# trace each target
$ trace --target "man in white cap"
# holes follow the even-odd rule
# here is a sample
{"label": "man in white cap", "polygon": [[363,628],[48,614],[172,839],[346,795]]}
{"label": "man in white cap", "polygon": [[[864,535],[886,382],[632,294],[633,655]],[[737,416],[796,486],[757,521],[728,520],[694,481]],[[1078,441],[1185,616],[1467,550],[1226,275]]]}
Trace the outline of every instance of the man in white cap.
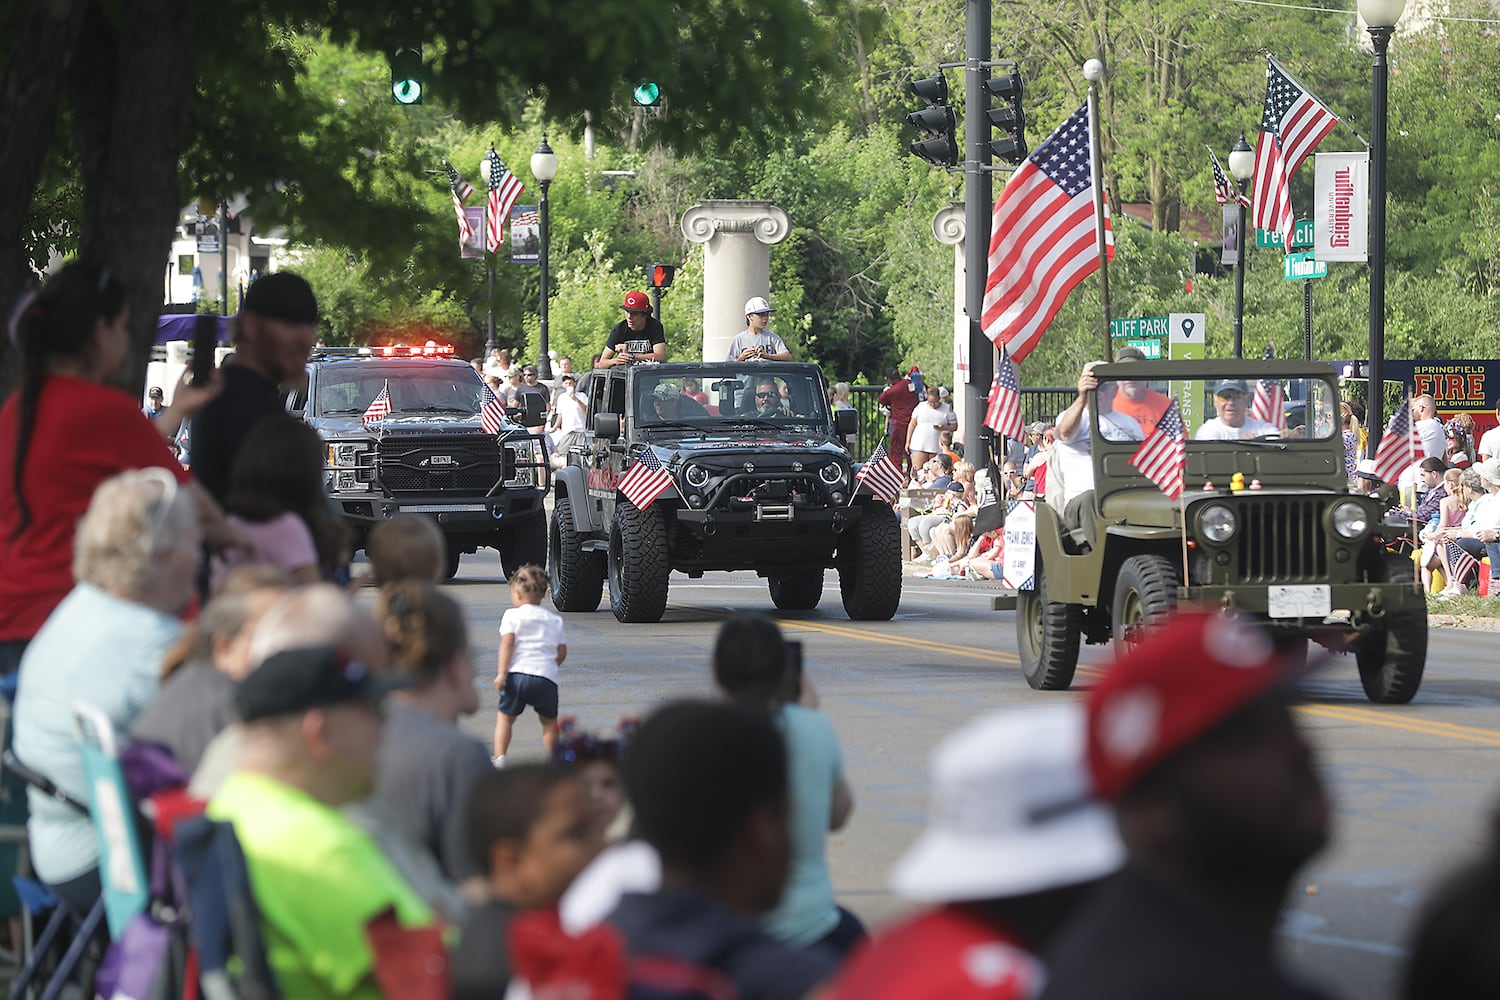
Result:
{"label": "man in white cap", "polygon": [[739,361],[758,360],[790,361],[792,356],[786,345],[779,336],[769,330],[769,315],[774,311],[765,298],[757,296],[748,299],[745,305],[746,329],[734,337],[728,350],[726,361],[732,363]]}
{"label": "man in white cap", "polygon": [[891,875],[892,890],[907,899],[934,906],[884,932],[854,957],[830,992],[830,1000],[1017,1000],[1035,996],[1045,979],[1038,955],[1080,898],[1123,863],[1123,850],[1108,810],[1093,799],[1085,759],[1085,715],[1077,702],[1001,711],[977,719],[944,741],[932,756],[933,786],[928,829],[900,860]]}

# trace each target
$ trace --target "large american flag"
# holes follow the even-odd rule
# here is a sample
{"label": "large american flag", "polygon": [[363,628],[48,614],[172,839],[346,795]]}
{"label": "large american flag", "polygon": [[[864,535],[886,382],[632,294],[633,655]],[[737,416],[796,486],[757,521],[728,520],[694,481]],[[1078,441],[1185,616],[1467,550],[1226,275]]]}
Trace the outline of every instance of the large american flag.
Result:
{"label": "large american flag", "polygon": [[865,483],[874,495],[888,502],[893,502],[899,495],[901,490],[905,485],[905,479],[899,467],[891,457],[886,446],[886,441],[883,439],[855,475],[855,483]]}
{"label": "large american flag", "polygon": [[1261,130],[1257,143],[1253,188],[1255,225],[1259,228],[1281,232],[1285,249],[1290,250],[1295,217],[1290,202],[1289,182],[1301,163],[1339,122],[1338,117],[1314,96],[1269,54]]}
{"label": "large american flag", "polygon": [[1456,587],[1462,585],[1469,575],[1480,569],[1481,565],[1479,561],[1455,542],[1449,541],[1446,545],[1446,554],[1451,576],[1447,583]]}
{"label": "large american flag", "polygon": [[1374,460],[1374,475],[1385,483],[1394,484],[1398,481],[1400,474],[1425,455],[1419,433],[1410,417],[1409,403],[1399,408],[1381,439]]}
{"label": "large american flag", "polygon": [[1232,184],[1210,146],[1209,151],[1211,160],[1216,201],[1220,205],[1235,203],[1244,205],[1248,207],[1251,203],[1249,198],[1238,190],[1236,186]]}
{"label": "large american flag", "polygon": [[484,433],[492,435],[499,434],[505,422],[505,408],[503,400],[499,399],[486,383],[483,387],[483,397],[481,409],[481,425]]}
{"label": "large american flag", "polygon": [[[1249,415],[1253,418],[1272,424],[1280,430],[1285,430],[1286,423],[1283,388],[1279,379],[1260,379],[1257,384]],[[1268,343],[1262,357],[1263,361],[1274,359],[1274,347]]]}
{"label": "large american flag", "polygon": [[445,160],[444,164],[450,180],[450,189],[459,229],[461,247],[467,246],[473,239],[473,231],[464,209],[464,204],[474,192],[473,187],[467,183],[452,164]]}
{"label": "large american flag", "polygon": [[639,509],[644,510],[668,489],[672,487],[674,481],[672,475],[664,466],[653,450],[647,446],[639,455],[628,471],[619,481],[616,488]]}
{"label": "large american flag", "polygon": [[505,165],[492,146],[486,157],[489,164],[488,178],[490,184],[486,207],[486,250],[495,253],[502,243],[504,223],[512,206],[524,189],[523,185]]}
{"label": "large american flag", "polygon": [[1183,491],[1185,463],[1185,441],[1186,431],[1175,399],[1160,417],[1153,432],[1130,459],[1130,463],[1149,479],[1174,502],[1180,499]]}
{"label": "large american flag", "polygon": [[996,433],[1017,440],[1023,436],[1024,430],[1021,414],[1019,386],[1014,366],[1003,344],[991,389],[984,423]]}
{"label": "large american flag", "polygon": [[[1075,112],[1027,158],[1005,186],[994,205],[982,321],[986,335],[998,345],[1005,345],[1016,364],[1027,358],[1074,287],[1099,268],[1092,175],[1092,145],[1087,105]],[[1113,260],[1113,239],[1106,208],[1106,254]]]}
{"label": "large american flag", "polygon": [[392,401],[389,389],[389,381],[386,379],[381,390],[372,401],[362,415],[362,423],[366,426],[383,421],[392,411]]}

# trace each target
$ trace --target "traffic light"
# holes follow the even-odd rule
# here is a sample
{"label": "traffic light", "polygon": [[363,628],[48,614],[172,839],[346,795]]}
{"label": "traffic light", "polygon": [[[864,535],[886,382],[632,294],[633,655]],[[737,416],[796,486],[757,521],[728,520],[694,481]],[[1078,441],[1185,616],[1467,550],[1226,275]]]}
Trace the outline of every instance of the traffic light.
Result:
{"label": "traffic light", "polygon": [[949,94],[946,78],[940,74],[936,77],[915,80],[910,83],[908,90],[928,103],[926,108],[907,114],[907,122],[928,137],[911,143],[909,149],[912,154],[933,165],[951,167],[958,163],[958,147],[955,134],[956,120],[952,108],[946,104]]}
{"label": "traffic light", "polygon": [[676,266],[657,263],[652,263],[648,270],[648,285],[653,288],[664,289],[671,285],[675,276]]}
{"label": "traffic light", "polygon": [[391,93],[395,103],[403,106],[422,105],[425,88],[426,73],[422,58],[422,51],[420,47],[400,47],[395,50],[390,60],[391,74]]}
{"label": "traffic light", "polygon": [[996,158],[1012,165],[1019,165],[1029,152],[1024,139],[1025,117],[1022,102],[1024,88],[1022,79],[1018,71],[1013,69],[1008,75],[987,80],[985,84],[986,103],[991,96],[1002,102],[1002,106],[986,108],[986,115],[992,127],[999,130],[1001,134],[996,138],[989,141],[988,145]]}
{"label": "traffic light", "polygon": [[650,81],[638,83],[634,88],[632,94],[632,104],[644,108],[654,108],[660,105],[661,97],[661,88],[657,83]]}

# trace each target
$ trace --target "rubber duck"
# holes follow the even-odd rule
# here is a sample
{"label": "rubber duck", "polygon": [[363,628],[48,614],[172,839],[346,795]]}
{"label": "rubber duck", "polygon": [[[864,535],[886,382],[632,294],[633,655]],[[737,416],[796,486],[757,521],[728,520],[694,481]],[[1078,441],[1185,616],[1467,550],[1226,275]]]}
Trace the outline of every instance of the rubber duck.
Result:
{"label": "rubber duck", "polygon": [[1250,483],[1249,489],[1253,491],[1258,491],[1263,488],[1260,480],[1256,479]]}
{"label": "rubber duck", "polygon": [[1246,487],[1244,473],[1237,472],[1232,475],[1230,483],[1230,487],[1231,492],[1238,492],[1243,491]]}

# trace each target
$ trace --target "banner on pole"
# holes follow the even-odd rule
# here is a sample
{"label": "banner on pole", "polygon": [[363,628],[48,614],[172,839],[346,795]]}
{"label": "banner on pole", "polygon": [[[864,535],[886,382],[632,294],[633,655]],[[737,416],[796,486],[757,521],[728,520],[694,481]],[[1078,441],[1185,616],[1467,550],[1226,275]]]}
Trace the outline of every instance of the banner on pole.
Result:
{"label": "banner on pole", "polygon": [[513,205],[510,215],[511,247],[511,262],[515,264],[539,265],[540,240],[538,207],[534,205]]}
{"label": "banner on pole", "polygon": [[1223,223],[1223,244],[1221,262],[1223,266],[1231,267],[1239,264],[1242,241],[1239,227],[1240,207],[1232,203],[1221,206]]}
{"label": "banner on pole", "polygon": [[1314,253],[1317,261],[1366,261],[1368,254],[1368,152],[1316,153],[1314,187]]}
{"label": "banner on pole", "polygon": [[483,204],[476,206],[466,206],[463,210],[468,221],[471,235],[469,241],[461,245],[461,259],[484,259],[485,235],[485,208]]}

